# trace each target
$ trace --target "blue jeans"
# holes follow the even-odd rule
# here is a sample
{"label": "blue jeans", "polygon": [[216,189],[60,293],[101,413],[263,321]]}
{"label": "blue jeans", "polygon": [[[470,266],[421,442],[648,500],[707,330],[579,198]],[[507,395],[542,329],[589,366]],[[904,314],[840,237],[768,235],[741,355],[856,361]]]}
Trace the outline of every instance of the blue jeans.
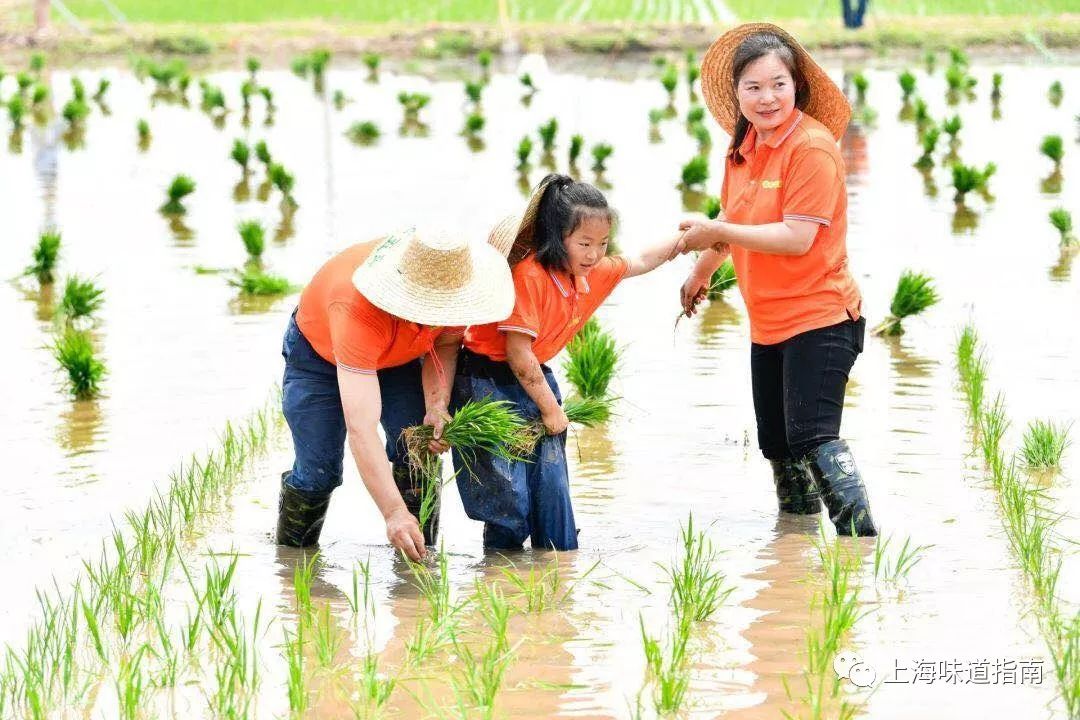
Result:
{"label": "blue jeans", "polygon": [[[452,454],[457,484],[464,509],[470,518],[484,522],[484,544],[487,548],[520,549],[525,539],[530,538],[533,549],[573,550],[578,548],[577,531],[571,502],[565,446],[566,432],[557,436],[543,435],[528,462],[511,462],[481,451],[465,457],[454,448]],[[540,411],[516,378],[469,371],[468,351],[462,351],[463,357],[456,376],[451,401],[452,411],[469,401],[489,397],[510,402],[517,413],[527,420],[539,419]],[[561,404],[561,394],[552,372],[543,366],[545,380]],[[508,372],[506,363],[498,363]]]}
{"label": "blue jeans", "polygon": [[[284,480],[288,485],[305,492],[330,494],[342,481],[346,428],[337,379],[337,367],[317,354],[297,326],[294,312],[283,339],[282,354],[286,362],[283,380],[283,412],[292,434],[295,451],[295,458],[291,474]],[[421,380],[421,361],[415,360],[403,365],[378,371],[382,403],[381,424],[387,436],[386,452],[392,464],[407,465],[404,448],[400,441],[400,433],[404,428],[421,423],[426,412]]]}

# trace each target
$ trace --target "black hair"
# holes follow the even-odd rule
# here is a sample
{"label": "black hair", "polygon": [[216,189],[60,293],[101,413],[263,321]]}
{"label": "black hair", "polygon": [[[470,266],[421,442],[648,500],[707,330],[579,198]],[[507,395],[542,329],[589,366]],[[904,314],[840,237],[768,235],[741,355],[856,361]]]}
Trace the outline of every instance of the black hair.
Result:
{"label": "black hair", "polygon": [[591,184],[576,181],[568,176],[554,173],[546,176],[537,187],[542,188],[536,215],[532,241],[537,260],[545,269],[564,270],[568,269],[568,256],[564,242],[565,238],[574,232],[584,220],[591,218],[603,218],[611,224],[613,233],[617,218],[614,209],[609,206],[603,193]]}
{"label": "black hair", "polygon": [[[793,49],[779,35],[769,32],[751,34],[741,42],[733,54],[731,79],[736,97],[739,80],[748,65],[754,61],[768,54],[774,54],[787,68],[791,75],[795,85],[795,108],[804,109],[809,100],[810,88],[800,66],[798,56]],[[727,157],[736,165],[742,165],[746,160],[739,151],[750,127],[750,123],[739,110]]]}

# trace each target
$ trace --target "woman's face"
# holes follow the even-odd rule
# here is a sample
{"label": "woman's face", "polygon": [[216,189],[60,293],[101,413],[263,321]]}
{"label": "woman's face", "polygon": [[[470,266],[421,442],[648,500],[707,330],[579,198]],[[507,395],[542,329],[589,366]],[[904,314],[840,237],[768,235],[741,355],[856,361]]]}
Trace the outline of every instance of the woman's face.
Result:
{"label": "woman's face", "polygon": [[767,137],[792,114],[795,103],[795,85],[788,67],[773,53],[769,53],[748,64],[738,81],[737,88],[737,96],[741,112],[754,127],[759,136]]}
{"label": "woman's face", "polygon": [[572,275],[587,276],[592,269],[606,254],[611,228],[610,220],[600,217],[586,217],[571,234],[564,238],[564,242],[570,265],[569,271]]}

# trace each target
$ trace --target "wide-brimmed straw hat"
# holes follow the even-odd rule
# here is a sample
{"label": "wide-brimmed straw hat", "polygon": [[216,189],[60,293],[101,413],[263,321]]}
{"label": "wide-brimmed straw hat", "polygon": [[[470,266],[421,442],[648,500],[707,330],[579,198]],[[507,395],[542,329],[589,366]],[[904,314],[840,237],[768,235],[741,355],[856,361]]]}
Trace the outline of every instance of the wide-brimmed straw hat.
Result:
{"label": "wide-brimmed straw hat", "polygon": [[353,284],[364,297],[379,308],[395,316],[424,325],[439,326],[473,325],[494,322],[507,318],[513,309],[515,297],[513,282],[506,259],[490,245],[471,246],[468,242],[439,231],[420,231],[409,229],[386,236],[352,275]]}
{"label": "wide-brimmed straw hat", "polygon": [[522,216],[514,214],[506,216],[493,227],[488,236],[488,244],[499,252],[505,257],[508,257],[518,237],[522,224]]}
{"label": "wide-brimmed straw hat", "polygon": [[734,133],[734,128],[740,113],[735,87],[732,76],[734,55],[737,48],[747,37],[760,33],[772,33],[781,38],[794,52],[805,81],[809,86],[809,99],[804,111],[826,127],[838,141],[843,135],[851,116],[851,108],[846,96],[794,37],[778,26],[768,23],[747,23],[739,26],[727,32],[715,41],[704,55],[701,66],[700,83],[705,102],[713,116],[729,135]]}

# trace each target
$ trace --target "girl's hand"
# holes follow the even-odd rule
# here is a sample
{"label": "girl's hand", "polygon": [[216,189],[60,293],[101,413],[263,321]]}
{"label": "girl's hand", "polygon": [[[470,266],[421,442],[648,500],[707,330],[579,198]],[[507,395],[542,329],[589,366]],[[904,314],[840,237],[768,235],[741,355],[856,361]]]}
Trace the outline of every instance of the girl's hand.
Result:
{"label": "girl's hand", "polygon": [[565,431],[568,427],[569,421],[561,406],[556,405],[549,413],[542,413],[542,421],[549,435],[558,435]]}
{"label": "girl's hand", "polygon": [[716,232],[716,223],[701,216],[693,216],[685,218],[678,227],[683,233],[683,247],[682,251],[684,254],[691,251],[701,251],[709,248],[721,241]]}

